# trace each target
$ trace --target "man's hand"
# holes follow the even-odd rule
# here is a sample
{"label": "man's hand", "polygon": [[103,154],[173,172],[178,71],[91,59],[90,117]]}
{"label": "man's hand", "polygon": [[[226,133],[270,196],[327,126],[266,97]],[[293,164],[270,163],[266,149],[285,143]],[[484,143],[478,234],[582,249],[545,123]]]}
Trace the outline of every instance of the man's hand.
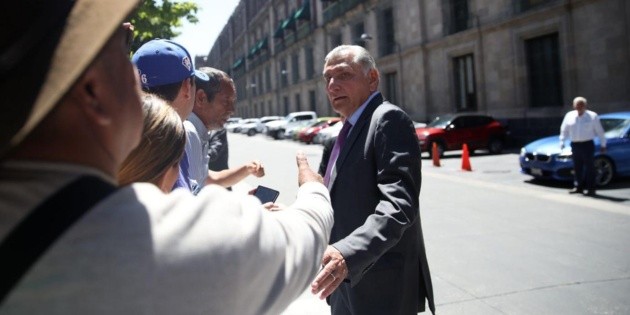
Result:
{"label": "man's hand", "polygon": [[303,152],[297,152],[296,158],[298,170],[298,185],[300,186],[307,182],[316,182],[323,183],[323,180],[321,176],[313,171],[310,167],[307,159]]}
{"label": "man's hand", "polygon": [[331,294],[341,283],[348,275],[348,270],[343,256],[337,249],[329,245],[324,254],[322,261],[322,268],[311,285],[311,292],[314,294],[319,294],[319,298],[323,300]]}
{"label": "man's hand", "polygon": [[260,161],[254,160],[246,165],[249,174],[253,175],[257,177],[263,177],[265,174],[264,167]]}

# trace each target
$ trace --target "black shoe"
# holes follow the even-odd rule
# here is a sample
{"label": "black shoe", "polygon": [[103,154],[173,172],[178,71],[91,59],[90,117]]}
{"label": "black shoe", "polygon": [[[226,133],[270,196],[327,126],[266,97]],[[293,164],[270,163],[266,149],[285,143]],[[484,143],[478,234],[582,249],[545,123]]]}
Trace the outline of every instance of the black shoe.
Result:
{"label": "black shoe", "polygon": [[575,187],[569,191],[569,194],[576,194],[580,193],[581,194],[583,193],[583,189],[582,189]]}
{"label": "black shoe", "polygon": [[587,190],[585,194],[587,196],[594,196],[596,195],[596,191],[594,190]]}

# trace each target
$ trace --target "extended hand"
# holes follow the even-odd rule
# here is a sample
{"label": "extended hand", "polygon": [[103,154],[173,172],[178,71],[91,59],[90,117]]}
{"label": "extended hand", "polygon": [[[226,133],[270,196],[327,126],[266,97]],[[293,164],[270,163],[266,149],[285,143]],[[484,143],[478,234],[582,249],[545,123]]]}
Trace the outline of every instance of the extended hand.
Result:
{"label": "extended hand", "polygon": [[246,165],[248,170],[249,174],[253,175],[257,177],[263,177],[265,174],[264,167],[260,161],[254,160]]}
{"label": "extended hand", "polygon": [[316,182],[323,183],[323,180],[321,176],[313,171],[310,167],[307,159],[303,152],[297,152],[296,158],[298,170],[298,181],[299,187],[306,182]]}
{"label": "extended hand", "polygon": [[319,299],[324,299],[330,295],[341,283],[348,275],[348,270],[343,256],[337,249],[329,245],[326,250],[323,257],[322,262],[323,267],[311,285],[311,290],[313,294],[319,294]]}

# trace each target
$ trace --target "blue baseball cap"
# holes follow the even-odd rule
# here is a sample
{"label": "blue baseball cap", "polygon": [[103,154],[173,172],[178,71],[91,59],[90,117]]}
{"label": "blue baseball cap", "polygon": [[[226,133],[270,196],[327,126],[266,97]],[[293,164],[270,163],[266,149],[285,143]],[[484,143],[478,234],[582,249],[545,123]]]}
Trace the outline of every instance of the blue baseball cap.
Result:
{"label": "blue baseball cap", "polygon": [[132,57],[132,62],[135,64],[139,71],[141,83],[144,88],[148,88],[180,82],[193,76],[204,81],[208,81],[209,77],[204,73],[194,69],[193,62],[187,50],[181,45],[169,40],[161,39],[154,39],[144,44],[136,51]]}

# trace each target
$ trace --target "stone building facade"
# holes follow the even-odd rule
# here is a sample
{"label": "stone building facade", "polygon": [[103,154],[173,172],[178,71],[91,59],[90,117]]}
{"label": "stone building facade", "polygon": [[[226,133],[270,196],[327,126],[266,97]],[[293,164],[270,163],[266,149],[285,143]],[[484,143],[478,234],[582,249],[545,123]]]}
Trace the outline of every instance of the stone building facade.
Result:
{"label": "stone building facade", "polygon": [[425,122],[445,113],[476,112],[488,114],[508,124],[515,143],[522,143],[541,136],[557,133],[564,113],[569,110],[573,97],[580,95],[588,99],[590,108],[600,113],[630,110],[630,0],[287,0],[242,0],[237,7],[205,60],[198,60],[197,65],[205,64],[227,71],[235,79],[238,96],[237,110],[239,116],[256,117],[267,115],[281,115],[300,110],[314,110],[320,115],[334,115],[325,96],[325,86],[321,76],[325,54],[339,44],[360,44],[367,48],[376,59],[381,75],[380,89],[386,98],[402,107],[414,120]]}

